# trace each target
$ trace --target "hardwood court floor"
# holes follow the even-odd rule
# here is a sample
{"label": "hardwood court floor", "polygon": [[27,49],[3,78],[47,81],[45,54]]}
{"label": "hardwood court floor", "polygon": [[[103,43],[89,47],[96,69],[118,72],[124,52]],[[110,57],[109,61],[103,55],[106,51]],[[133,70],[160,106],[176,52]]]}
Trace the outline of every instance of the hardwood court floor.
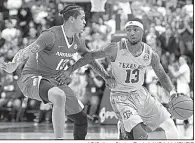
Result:
{"label": "hardwood court floor", "polygon": [[[0,122],[0,140],[8,140],[12,139],[19,140],[21,139],[28,140],[34,139],[33,140],[41,139],[46,140],[50,139],[54,139],[53,130],[52,124],[48,124],[44,123],[37,124],[32,122]],[[117,138],[117,132],[116,125],[103,125],[93,124],[89,124],[87,139],[90,140],[96,139],[99,140],[116,140]],[[181,135],[181,139],[188,139],[192,140],[193,136],[193,127],[191,124],[189,128],[188,127],[187,136],[184,136],[183,129],[183,125],[178,125],[180,126],[177,126],[179,131]],[[67,123],[69,124],[65,124],[64,137],[64,139],[68,140],[72,140],[73,138],[72,131],[72,127],[73,127],[71,123]],[[158,135],[157,132],[152,133],[154,134],[149,135],[151,138],[158,139]]]}

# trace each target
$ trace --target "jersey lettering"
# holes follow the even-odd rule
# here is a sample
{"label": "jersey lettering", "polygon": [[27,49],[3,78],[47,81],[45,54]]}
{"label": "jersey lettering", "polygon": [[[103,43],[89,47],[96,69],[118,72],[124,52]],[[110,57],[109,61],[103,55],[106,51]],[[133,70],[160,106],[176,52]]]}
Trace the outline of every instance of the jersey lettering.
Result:
{"label": "jersey lettering", "polygon": [[[126,78],[125,83],[131,83],[129,82],[134,83],[135,83],[139,81],[139,70],[138,69],[130,70],[129,70],[130,69],[126,70],[127,74]],[[134,75],[134,78],[131,78],[132,75]]]}

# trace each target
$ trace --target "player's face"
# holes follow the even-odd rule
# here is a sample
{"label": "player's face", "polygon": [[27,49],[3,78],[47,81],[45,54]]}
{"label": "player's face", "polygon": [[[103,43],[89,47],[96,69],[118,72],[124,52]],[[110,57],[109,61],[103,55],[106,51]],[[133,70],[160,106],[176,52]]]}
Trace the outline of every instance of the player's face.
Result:
{"label": "player's face", "polygon": [[78,15],[76,19],[75,19],[73,23],[73,27],[76,33],[80,33],[83,32],[86,22],[85,19],[85,14],[83,10],[80,10],[80,15]]}
{"label": "player's face", "polygon": [[142,41],[143,31],[140,27],[136,26],[132,26],[134,25],[130,26],[129,26],[125,29],[127,34],[128,40],[129,40],[132,45],[133,43],[133,45],[138,43],[138,42]]}

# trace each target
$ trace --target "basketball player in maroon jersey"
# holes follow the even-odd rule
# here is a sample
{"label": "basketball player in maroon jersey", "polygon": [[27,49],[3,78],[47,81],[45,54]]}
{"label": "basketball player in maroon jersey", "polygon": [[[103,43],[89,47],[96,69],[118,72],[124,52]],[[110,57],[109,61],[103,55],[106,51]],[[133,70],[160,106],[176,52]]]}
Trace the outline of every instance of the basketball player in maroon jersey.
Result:
{"label": "basketball player in maroon jersey", "polygon": [[[27,47],[18,51],[11,62],[2,64],[1,68],[7,72],[11,73],[15,71],[19,65],[27,61],[21,75],[20,79],[18,80],[18,84],[20,88],[24,95],[30,98],[39,100],[45,103],[53,103],[52,119],[55,137],[57,139],[63,139],[64,126],[65,122],[65,115],[74,122],[74,139],[85,139],[87,132],[87,117],[83,110],[83,106],[81,102],[77,99],[74,93],[64,82],[59,83],[55,78],[61,71],[67,69],[70,61],[77,52],[83,55],[88,52],[83,40],[79,38],[78,34],[83,31],[84,27],[86,23],[84,10],[80,6],[74,5],[67,5],[60,13],[62,14],[64,21],[63,25],[59,26],[55,26],[42,32],[35,42],[31,44]],[[92,68],[98,72],[108,83],[115,81],[110,78],[103,68],[102,66],[101,66],[94,61],[90,63]]]}

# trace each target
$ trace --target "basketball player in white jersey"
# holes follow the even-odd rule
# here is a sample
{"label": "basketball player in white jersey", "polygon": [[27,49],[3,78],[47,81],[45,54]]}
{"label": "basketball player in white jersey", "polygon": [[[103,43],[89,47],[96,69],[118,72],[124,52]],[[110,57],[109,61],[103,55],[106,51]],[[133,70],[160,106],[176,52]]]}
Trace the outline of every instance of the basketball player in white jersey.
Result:
{"label": "basketball player in white jersey", "polygon": [[[99,51],[92,52],[85,55],[83,59],[81,59],[67,70],[64,74],[61,74],[58,78],[65,79],[68,75],[79,67],[84,65],[88,63],[93,59],[101,58],[106,57],[110,57],[112,70],[112,75],[116,81],[116,85],[112,82],[111,88],[110,101],[113,108],[122,126],[119,126],[120,130],[125,130],[125,134],[120,135],[120,139],[148,139],[147,130],[153,131],[159,127],[164,131],[161,139],[178,139],[178,133],[177,129],[172,120],[169,113],[155,98],[151,96],[149,92],[142,86],[144,82],[144,75],[147,67],[151,65],[160,81],[162,86],[170,93],[171,97],[175,96],[176,92],[173,85],[164,70],[162,66],[158,55],[151,47],[146,44],[142,42],[142,38],[144,31],[143,25],[140,19],[135,18],[125,24],[125,30],[127,34],[127,38],[120,41],[116,43],[112,43],[106,46],[103,50]],[[124,135],[128,138],[123,138]]]}

